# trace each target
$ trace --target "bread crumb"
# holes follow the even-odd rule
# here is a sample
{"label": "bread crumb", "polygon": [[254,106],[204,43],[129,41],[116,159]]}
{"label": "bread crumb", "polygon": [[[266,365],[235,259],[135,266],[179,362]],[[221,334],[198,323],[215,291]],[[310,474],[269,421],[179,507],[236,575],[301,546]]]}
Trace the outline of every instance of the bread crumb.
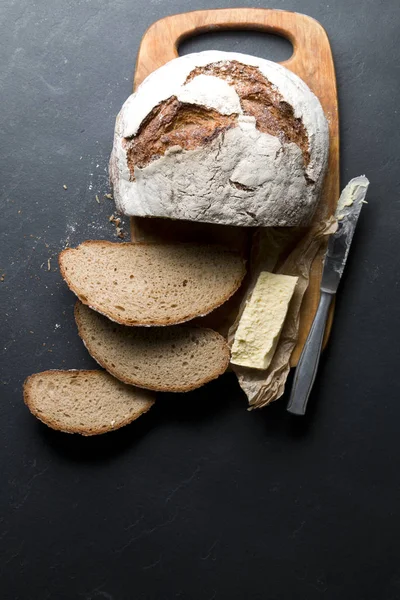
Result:
{"label": "bread crumb", "polygon": [[65,190],[67,190],[68,189],[66,184],[63,184],[64,191]]}
{"label": "bread crumb", "polygon": [[6,274],[7,273],[3,273],[0,277],[0,282],[4,282]]}
{"label": "bread crumb", "polygon": [[100,201],[98,195],[96,194],[95,198],[97,203],[100,204]]}
{"label": "bread crumb", "polygon": [[48,266],[47,270],[50,271],[51,269],[51,258],[49,258],[47,262],[47,266]]}
{"label": "bread crumb", "polygon": [[117,217],[113,214],[109,217],[109,221],[115,225],[116,229],[116,233],[117,237],[121,238],[121,239],[125,237],[125,233],[123,231],[122,227],[120,227],[122,221],[121,218]]}
{"label": "bread crumb", "polygon": [[108,194],[110,193],[107,194],[106,193],[104,197],[108,199],[113,200],[113,198],[112,194]]}

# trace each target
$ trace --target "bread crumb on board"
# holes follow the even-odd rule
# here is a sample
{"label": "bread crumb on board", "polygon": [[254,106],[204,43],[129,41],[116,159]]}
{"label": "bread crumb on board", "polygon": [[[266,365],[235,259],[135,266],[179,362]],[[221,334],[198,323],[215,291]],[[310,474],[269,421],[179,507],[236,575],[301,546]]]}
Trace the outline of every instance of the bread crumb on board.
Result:
{"label": "bread crumb on board", "polygon": [[68,189],[66,184],[63,184],[64,191],[65,190],[67,190]]}
{"label": "bread crumb on board", "polygon": [[111,223],[115,225],[116,236],[122,239],[125,238],[125,233],[122,228],[121,225],[121,218],[117,217],[113,214],[111,215],[110,215],[108,219]]}
{"label": "bread crumb on board", "polygon": [[2,273],[4,274],[1,274],[0,278],[0,282],[4,282],[5,280],[6,273]]}

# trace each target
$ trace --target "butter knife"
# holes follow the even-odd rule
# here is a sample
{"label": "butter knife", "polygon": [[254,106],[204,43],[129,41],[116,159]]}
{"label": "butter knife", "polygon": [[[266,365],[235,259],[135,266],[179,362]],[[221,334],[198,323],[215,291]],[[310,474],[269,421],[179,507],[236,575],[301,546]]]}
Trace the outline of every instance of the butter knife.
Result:
{"label": "butter knife", "polygon": [[287,408],[288,412],[297,415],[304,415],[312,388],[316,376],[329,309],[333,298],[336,293],[346,262],[356,226],[365,198],[369,184],[368,179],[364,176],[360,176],[351,180],[341,193],[335,216],[338,222],[338,227],[335,233],[331,235],[325,257],[320,289],[321,293],[319,305],[312,325],[299,360],[295,373],[290,399]]}

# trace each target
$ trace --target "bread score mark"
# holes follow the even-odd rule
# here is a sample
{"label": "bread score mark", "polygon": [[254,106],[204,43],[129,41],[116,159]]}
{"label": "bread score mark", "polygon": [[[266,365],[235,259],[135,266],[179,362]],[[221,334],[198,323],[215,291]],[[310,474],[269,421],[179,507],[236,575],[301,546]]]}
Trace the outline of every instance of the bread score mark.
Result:
{"label": "bread score mark", "polygon": [[[164,155],[170,149],[174,147],[190,150],[205,146],[221,134],[232,128],[237,126],[238,114],[225,115],[213,109],[200,105],[183,103],[174,95],[154,107],[142,122],[136,135],[123,140],[123,146],[126,152],[131,181],[135,180],[134,167],[143,168]],[[280,93],[257,68],[234,60],[215,62],[192,70],[185,81],[185,85],[200,75],[212,76],[222,79],[235,88],[244,115],[254,117],[258,131],[278,137],[282,144],[295,143],[302,151],[305,168],[310,163],[309,140],[302,118],[295,117],[293,107],[285,101]],[[307,175],[307,183],[314,183]]]}
{"label": "bread score mark", "polygon": [[229,84],[233,86],[240,99],[240,103],[244,114],[248,116],[253,116],[256,120],[256,126],[259,131],[278,137],[283,144],[293,142],[302,150],[305,166],[309,166],[310,158],[308,134],[301,118],[295,117],[293,107],[285,101],[281,93],[268,80],[261,72],[260,68],[234,61],[220,61],[201,67],[196,67],[188,76],[185,83],[189,82],[199,75],[208,75],[223,79]]}
{"label": "bread score mark", "polygon": [[123,142],[126,151],[128,167],[131,175],[131,180],[134,180],[134,166],[142,168],[165,154],[169,148],[178,147],[189,151],[206,145],[222,133],[236,126],[238,114],[224,115],[215,110],[199,105],[182,103],[174,96],[154,107],[142,123],[137,134],[131,138],[125,138]]}

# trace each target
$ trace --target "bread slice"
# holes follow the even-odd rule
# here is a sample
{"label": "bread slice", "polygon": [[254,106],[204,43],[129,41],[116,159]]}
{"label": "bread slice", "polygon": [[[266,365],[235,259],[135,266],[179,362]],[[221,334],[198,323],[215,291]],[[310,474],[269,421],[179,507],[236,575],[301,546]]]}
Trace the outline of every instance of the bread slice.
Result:
{"label": "bread slice", "polygon": [[122,383],[104,371],[75,370],[65,371],[50,370],[32,375],[25,380],[24,387],[24,400],[32,414],[51,428],[69,433],[77,433],[86,436],[101,434],[117,429],[130,423],[149,410],[154,402],[154,394]]}
{"label": "bread slice", "polygon": [[75,249],[67,249],[61,252],[59,259],[61,273],[70,288],[82,302],[120,324],[133,326],[148,325],[170,325],[184,322],[210,312],[223,303],[238,289],[245,274],[244,262],[240,255],[220,247],[192,244],[113,243],[105,241],[86,241]]}
{"label": "bread slice", "polygon": [[230,350],[223,337],[212,330],[188,325],[178,325],[170,327],[128,327],[116,324],[78,301],[75,307],[75,317],[79,333],[89,352],[96,361],[113,375],[126,383],[157,391],[184,392],[197,388],[220,375],[227,369],[230,358]]}

